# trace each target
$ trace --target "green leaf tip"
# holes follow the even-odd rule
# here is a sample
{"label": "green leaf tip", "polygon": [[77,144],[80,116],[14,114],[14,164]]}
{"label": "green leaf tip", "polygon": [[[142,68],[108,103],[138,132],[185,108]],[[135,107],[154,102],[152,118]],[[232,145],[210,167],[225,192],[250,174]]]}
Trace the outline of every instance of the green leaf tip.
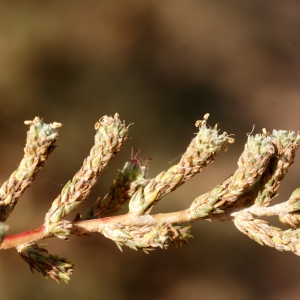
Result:
{"label": "green leaf tip", "polygon": [[45,278],[49,277],[53,279],[59,284],[62,279],[66,283],[68,283],[73,272],[74,266],[74,262],[67,260],[69,259],[58,257],[60,256],[49,254],[47,250],[38,246],[37,244],[33,243],[24,244],[17,247],[18,252],[22,259],[24,259],[29,265],[32,273],[35,270],[42,273]]}

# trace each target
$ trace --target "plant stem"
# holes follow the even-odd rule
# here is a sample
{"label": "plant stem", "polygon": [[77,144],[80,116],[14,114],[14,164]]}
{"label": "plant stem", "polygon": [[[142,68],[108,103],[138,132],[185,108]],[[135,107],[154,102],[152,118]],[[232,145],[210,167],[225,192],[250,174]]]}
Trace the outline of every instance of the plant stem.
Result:
{"label": "plant stem", "polygon": [[48,237],[49,237],[46,231],[44,226],[40,226],[36,228],[28,231],[4,237],[4,238],[0,246],[0,249],[5,249],[14,248],[20,245],[25,243],[29,243],[44,239]]}
{"label": "plant stem", "polygon": [[[174,224],[193,222],[197,220],[213,220],[226,221],[230,220],[239,213],[244,212],[249,212],[254,215],[261,217],[265,216],[282,215],[291,212],[291,208],[286,202],[269,207],[259,207],[255,205],[247,208],[235,208],[222,214],[216,214],[210,215],[204,218],[193,218],[189,209],[175,212],[150,215],[135,216],[130,213],[122,215],[98,219],[86,220],[79,221],[74,223],[74,226],[83,228],[90,232],[101,232],[105,226],[120,223],[125,226],[128,225],[136,226],[153,225],[159,222]],[[47,231],[43,225],[32,230],[17,234],[5,236],[0,246],[0,250],[5,249],[14,248],[22,244],[34,242],[55,236]]]}

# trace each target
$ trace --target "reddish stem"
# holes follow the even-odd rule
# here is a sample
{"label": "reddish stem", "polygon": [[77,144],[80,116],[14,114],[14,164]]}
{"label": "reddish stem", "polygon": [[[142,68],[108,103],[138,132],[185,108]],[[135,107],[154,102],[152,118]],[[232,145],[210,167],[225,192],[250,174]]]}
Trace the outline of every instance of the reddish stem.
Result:
{"label": "reddish stem", "polygon": [[45,230],[45,226],[40,226],[40,227],[24,232],[4,237],[4,238],[0,246],[0,249],[5,249],[14,248],[22,244],[27,243],[33,242],[39,240],[46,238],[48,235]]}
{"label": "reddish stem", "polygon": [[[178,223],[190,221],[188,214],[188,210],[184,210],[179,212],[151,215],[146,215],[138,217],[128,213],[128,214],[100,219],[87,220],[79,221],[74,223],[75,226],[81,227],[91,232],[101,232],[101,229],[106,225],[120,223],[124,225],[143,225],[152,223],[156,223],[162,221],[169,223]],[[0,250],[3,249],[15,248],[20,245],[26,243],[36,242],[43,239],[53,237],[54,235],[46,231],[46,229],[43,225],[39,227],[22,233],[6,236],[4,238],[0,246]],[[73,234],[76,232],[74,230]]]}

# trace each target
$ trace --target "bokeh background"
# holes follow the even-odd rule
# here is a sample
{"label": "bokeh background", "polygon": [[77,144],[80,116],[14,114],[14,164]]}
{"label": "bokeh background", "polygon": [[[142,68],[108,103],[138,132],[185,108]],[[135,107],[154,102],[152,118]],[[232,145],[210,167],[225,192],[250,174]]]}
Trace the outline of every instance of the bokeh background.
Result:
{"label": "bokeh background", "polygon": [[[82,214],[98,196],[106,193],[117,171],[130,156],[131,149],[141,148],[143,158],[152,157],[149,176],[154,176],[171,165],[184,150],[196,131],[194,122],[210,112],[209,124],[219,123],[220,130],[235,134],[236,141],[226,153],[220,154],[215,163],[169,196],[156,206],[154,212],[174,211],[186,208],[196,196],[207,191],[232,174],[249,132],[259,132],[265,127],[269,132],[273,129],[300,130],[300,6],[297,0],[274,1],[260,0],[219,0],[105,1],[0,1],[0,158],[1,164],[0,181],[4,182],[21,161],[27,128],[22,122],[40,116],[47,122],[59,122],[63,123],[57,148],[32,186],[28,189],[8,221],[11,233],[17,233],[41,225],[48,208],[63,186],[80,167],[93,142],[94,124],[102,115],[113,115],[116,111],[128,123],[135,123],[130,128],[131,139],[105,173],[87,201],[79,210]],[[75,260],[75,270],[69,285],[63,283],[59,286],[52,280],[46,280],[39,274],[31,274],[29,268],[18,256],[15,250],[1,251],[0,286],[2,299],[173,299],[299,299],[300,287],[298,278],[300,258],[290,253],[282,253],[267,247],[262,247],[242,234],[231,223],[199,222],[193,225],[194,239],[182,249],[156,250],[148,255],[128,249],[121,253],[113,243],[96,233],[89,238],[71,238],[69,242],[49,239],[49,252]],[[277,201],[286,200],[294,189],[299,186],[300,163],[296,160],[281,187]]]}

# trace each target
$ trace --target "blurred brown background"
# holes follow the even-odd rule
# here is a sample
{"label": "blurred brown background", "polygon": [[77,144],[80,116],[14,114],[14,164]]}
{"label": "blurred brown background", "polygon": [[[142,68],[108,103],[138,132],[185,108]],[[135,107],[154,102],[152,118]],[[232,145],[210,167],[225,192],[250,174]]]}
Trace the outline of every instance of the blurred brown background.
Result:
{"label": "blurred brown background", "polygon": [[[221,153],[214,164],[157,205],[154,212],[173,211],[186,208],[196,196],[205,192],[234,172],[237,160],[250,131],[260,132],[262,128],[299,130],[300,88],[300,3],[295,0],[278,1],[256,0],[166,1],[88,1],[81,1],[5,1],[0,1],[0,84],[1,182],[5,181],[21,160],[27,129],[22,122],[40,115],[48,122],[56,121],[63,123],[57,148],[34,184],[25,194],[8,221],[11,234],[40,226],[48,209],[62,187],[78,169],[93,143],[94,124],[102,115],[118,113],[128,123],[135,123],[130,128],[131,137],[117,159],[112,163],[87,201],[79,210],[82,214],[98,195],[105,194],[116,172],[130,156],[131,148],[141,148],[143,158],[153,157],[149,176],[153,176],[170,166],[170,162],[183,152],[196,131],[194,122],[210,112],[209,124],[219,123],[220,130],[235,134],[236,141],[225,155]],[[282,253],[267,247],[261,247],[236,230],[232,223],[200,222],[194,224],[192,232],[195,238],[183,249],[157,250],[148,255],[128,249],[121,253],[113,243],[96,234],[89,238],[71,238],[69,242],[50,239],[49,252],[76,260],[75,271],[70,284],[58,286],[53,280],[45,280],[40,274],[31,275],[29,268],[18,256],[15,250],[1,251],[0,289],[2,299],[183,299],[299,299],[300,287],[298,278],[300,258],[290,253]],[[295,188],[299,187],[300,163],[296,161],[282,186],[278,200],[285,200]]]}

